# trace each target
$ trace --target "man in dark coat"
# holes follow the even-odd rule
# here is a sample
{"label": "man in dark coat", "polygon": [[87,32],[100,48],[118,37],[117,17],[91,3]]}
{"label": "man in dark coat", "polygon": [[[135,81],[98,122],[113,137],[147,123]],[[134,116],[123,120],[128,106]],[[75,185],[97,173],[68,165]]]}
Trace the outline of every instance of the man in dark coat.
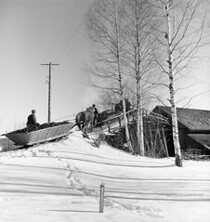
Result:
{"label": "man in dark coat", "polygon": [[94,114],[93,125],[95,126],[97,124],[98,116],[98,111],[94,103],[92,106],[94,109]]}
{"label": "man in dark coat", "polygon": [[28,116],[27,123],[28,124],[26,124],[28,128],[36,130],[39,125],[37,122],[35,114],[36,114],[36,110],[33,109],[31,112],[32,113]]}
{"label": "man in dark coat", "polygon": [[[116,113],[124,111],[123,110],[123,106],[122,99],[119,103],[115,104],[115,111]],[[125,99],[126,111],[127,113],[130,109],[131,111],[131,105],[130,101],[126,98]]]}

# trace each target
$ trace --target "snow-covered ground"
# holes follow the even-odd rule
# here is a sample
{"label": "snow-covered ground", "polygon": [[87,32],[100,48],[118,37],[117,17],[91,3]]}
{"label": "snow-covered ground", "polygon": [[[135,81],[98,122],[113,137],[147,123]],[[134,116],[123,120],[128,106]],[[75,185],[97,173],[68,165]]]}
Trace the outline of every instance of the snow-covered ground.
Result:
{"label": "snow-covered ground", "polygon": [[[98,148],[92,146],[92,140],[84,139],[79,131],[71,133],[68,138],[61,141],[33,147],[27,150],[20,150],[0,153],[0,222],[31,222],[35,221],[44,222],[71,222],[75,221],[82,222],[87,221],[96,222],[130,222],[137,221],[141,222],[148,221],[204,222],[209,221],[210,215],[210,162],[184,161],[184,168],[179,168],[174,165],[174,159],[157,159],[145,158],[133,156],[103,144]],[[104,213],[98,213],[99,209],[99,188],[101,183],[105,183],[105,204]]]}

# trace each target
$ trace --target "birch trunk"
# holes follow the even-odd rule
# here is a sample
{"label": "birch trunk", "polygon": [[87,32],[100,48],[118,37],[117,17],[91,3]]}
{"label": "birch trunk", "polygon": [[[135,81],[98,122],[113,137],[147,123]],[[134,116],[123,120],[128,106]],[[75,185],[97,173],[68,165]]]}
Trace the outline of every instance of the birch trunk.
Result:
{"label": "birch trunk", "polygon": [[135,0],[135,19],[136,23],[135,27],[136,31],[135,35],[136,43],[136,50],[135,54],[136,58],[135,60],[136,78],[136,95],[137,113],[137,154],[141,153],[139,154],[142,156],[146,155],[145,154],[143,129],[143,118],[142,111],[141,92],[141,86],[140,82],[141,78],[140,71],[141,60],[140,57],[140,53],[139,26],[139,9],[138,11],[139,5],[139,0]]}
{"label": "birch trunk", "polygon": [[140,117],[141,113],[139,112],[141,112],[140,107],[140,97],[139,93],[138,93],[140,89],[139,83],[140,82],[136,81],[136,91],[137,103],[136,101],[137,107],[137,144],[136,151],[135,149],[136,154],[140,154],[141,152],[140,153],[141,147],[141,136],[140,131],[141,133],[140,129],[141,123]]}
{"label": "birch trunk", "polygon": [[141,100],[138,104],[137,102],[137,148],[136,153],[142,155],[140,156],[144,156],[145,154],[144,138],[143,129],[143,111],[141,103]]}
{"label": "birch trunk", "polygon": [[167,32],[168,48],[168,64],[169,72],[168,70],[169,82],[170,100],[171,106],[172,126],[173,141],[174,145],[175,157],[175,164],[180,167],[182,166],[181,153],[179,138],[178,126],[177,113],[174,96],[175,97],[174,77],[173,72],[173,64],[172,53],[173,55],[172,46],[172,40],[171,42],[172,37],[170,21],[170,13],[169,15],[170,7],[170,0],[167,0],[166,8],[167,28],[168,34]]}
{"label": "birch trunk", "polygon": [[119,82],[120,94],[122,102],[123,108],[123,115],[125,130],[126,142],[130,151],[133,153],[134,152],[132,146],[131,142],[130,137],[128,126],[128,122],[126,112],[126,107],[124,91],[122,77],[121,57],[120,48],[120,31],[118,18],[116,6],[116,3],[114,2],[115,21],[115,25],[116,39],[117,39],[116,44],[116,52],[117,62]]}

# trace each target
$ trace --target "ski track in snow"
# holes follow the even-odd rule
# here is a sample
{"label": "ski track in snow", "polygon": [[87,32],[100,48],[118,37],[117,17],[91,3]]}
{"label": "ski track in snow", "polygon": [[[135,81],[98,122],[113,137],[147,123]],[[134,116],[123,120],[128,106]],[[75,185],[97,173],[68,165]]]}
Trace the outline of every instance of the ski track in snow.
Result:
{"label": "ski track in snow", "polygon": [[[91,197],[95,199],[98,203],[99,199],[99,191],[95,189],[88,189],[88,187],[84,184],[83,184],[81,180],[83,172],[77,169],[77,168],[65,161],[65,158],[63,158],[57,157],[59,161],[63,162],[65,166],[65,167],[68,172],[66,177],[68,186],[78,190],[79,191],[85,196]],[[143,213],[150,216],[155,217],[161,217],[160,214],[161,211],[159,209],[151,208],[146,207],[134,206],[130,204],[124,204],[117,201],[113,199],[105,197],[105,201],[104,203],[105,207],[114,208],[122,210],[126,210],[134,212],[134,211],[142,214]],[[49,151],[43,151],[45,150],[41,151],[44,152],[49,153]],[[87,154],[81,153],[79,154],[83,155]],[[98,158],[102,158],[101,156],[97,156]]]}
{"label": "ski track in snow", "polygon": [[[48,214],[44,218],[48,216],[49,218],[56,213],[60,221],[69,221],[63,218],[64,214],[70,212],[81,214],[88,213],[92,214],[98,212],[99,202],[99,186],[101,182],[105,183],[105,221],[126,221],[130,221],[131,214],[133,218],[140,218],[144,221],[174,221],[178,217],[178,221],[197,221],[201,214],[206,218],[210,216],[207,210],[210,206],[210,178],[208,170],[206,167],[210,166],[209,162],[186,162],[186,167],[181,168],[175,167],[172,159],[155,159],[132,156],[123,152],[102,144],[100,148],[91,146],[91,139],[84,139],[79,132],[76,132],[67,139],[54,143],[50,143],[22,150],[12,151],[0,154],[0,170],[2,167],[0,195],[0,206],[4,214],[7,221],[15,221],[7,212],[6,206],[14,205],[12,203],[20,202],[20,209],[21,205],[20,197],[22,192],[26,201],[30,204],[37,201],[44,205],[48,210]],[[23,177],[17,173],[25,172],[26,169],[33,174],[28,179],[26,174],[26,181],[22,181]],[[60,184],[62,181],[53,182],[53,176],[54,174],[60,178],[64,175],[64,185]],[[204,212],[193,212],[197,215],[190,214],[192,210],[199,208]],[[53,206],[58,208],[49,211],[51,199]],[[42,170],[47,179],[37,173]],[[97,221],[97,219],[93,216],[90,221]],[[34,210],[39,214],[41,210],[38,208]],[[32,197],[27,196],[27,192],[32,194]],[[15,178],[10,177],[10,171]],[[65,195],[69,196],[71,200],[67,199]],[[66,204],[57,206],[61,202]],[[181,219],[177,216],[181,212]],[[80,207],[86,207],[90,206],[81,210]],[[23,221],[20,214],[21,219],[16,221]],[[56,183],[53,186],[49,183]],[[35,183],[40,183],[38,187]],[[56,194],[60,197],[56,199]],[[187,208],[189,204],[193,206]],[[186,216],[182,216],[184,211]],[[32,210],[27,208],[28,212]],[[14,210],[17,206],[13,206]],[[73,209],[69,211],[69,207]]]}

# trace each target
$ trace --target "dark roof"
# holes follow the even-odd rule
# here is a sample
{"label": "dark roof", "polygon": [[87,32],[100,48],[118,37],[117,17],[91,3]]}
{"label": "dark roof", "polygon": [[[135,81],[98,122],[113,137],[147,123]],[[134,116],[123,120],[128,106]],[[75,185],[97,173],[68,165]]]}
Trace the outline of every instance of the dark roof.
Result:
{"label": "dark roof", "polygon": [[[208,110],[193,109],[187,108],[177,108],[177,115],[179,123],[180,123],[190,130],[193,131],[210,131],[210,111]],[[163,106],[156,106],[153,111],[153,112],[157,112],[168,117],[171,117],[171,107]]]}
{"label": "dark roof", "polygon": [[203,145],[208,149],[210,149],[210,134],[188,134],[189,138],[190,137],[196,141]]}

